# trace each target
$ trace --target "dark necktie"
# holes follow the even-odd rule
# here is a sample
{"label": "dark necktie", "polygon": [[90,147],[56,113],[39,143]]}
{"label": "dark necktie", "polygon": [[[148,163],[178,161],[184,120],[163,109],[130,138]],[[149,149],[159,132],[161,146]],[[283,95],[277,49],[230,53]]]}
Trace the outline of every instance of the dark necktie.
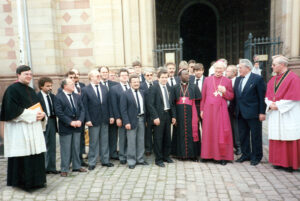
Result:
{"label": "dark necktie", "polygon": [[196,79],[196,84],[198,87],[199,81],[200,79]]}
{"label": "dark necktie", "polygon": [[244,77],[241,77],[239,85],[239,92],[242,93],[242,85]]}
{"label": "dark necktie", "polygon": [[104,84],[107,88],[109,90],[108,84],[106,80],[104,83]]}
{"label": "dark necktie", "polygon": [[166,86],[163,86],[165,99],[166,107],[168,110],[170,107],[169,100]]}
{"label": "dark necktie", "polygon": [[138,114],[141,114],[141,110],[140,103],[138,95],[138,90],[135,90],[137,102],[137,107],[138,105],[137,110],[138,108]]}
{"label": "dark necktie", "polygon": [[124,85],[125,89],[126,92],[128,90],[127,85]]}
{"label": "dark necktie", "polygon": [[100,102],[102,102],[101,99],[99,90],[98,85],[95,85],[97,93],[97,96]]}
{"label": "dark necktie", "polygon": [[171,82],[171,83],[172,88],[174,86],[173,82],[173,78],[174,77],[170,78]]}
{"label": "dark necktie", "polygon": [[74,116],[75,114],[76,116],[76,109],[72,98],[72,94],[68,94],[70,99],[71,104]]}
{"label": "dark necktie", "polygon": [[49,110],[50,117],[51,116],[53,116],[54,115],[53,108],[50,98],[50,96],[49,95],[45,96],[47,97],[47,100],[50,112]]}
{"label": "dark necktie", "polygon": [[149,88],[151,88],[153,84],[151,82],[149,85]]}
{"label": "dark necktie", "polygon": [[80,87],[79,83],[76,83],[75,87],[76,87],[78,93],[80,93]]}

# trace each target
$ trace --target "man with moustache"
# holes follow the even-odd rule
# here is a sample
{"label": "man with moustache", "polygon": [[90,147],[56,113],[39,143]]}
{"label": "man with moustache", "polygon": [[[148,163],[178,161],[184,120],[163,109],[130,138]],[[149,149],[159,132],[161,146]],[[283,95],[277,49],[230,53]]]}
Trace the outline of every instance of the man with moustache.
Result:
{"label": "man with moustache", "polygon": [[54,107],[54,103],[55,97],[52,93],[52,86],[53,82],[51,78],[47,77],[41,77],[38,82],[38,83],[40,90],[37,94],[39,98],[42,107],[44,111],[48,118],[46,129],[44,132],[45,139],[47,150],[46,154],[45,155],[45,163],[46,173],[49,174],[56,174],[60,173],[56,170],[56,140],[57,124],[55,112]]}
{"label": "man with moustache", "polygon": [[140,81],[138,75],[133,75],[129,77],[130,89],[126,90],[121,97],[120,104],[120,108],[123,124],[125,126],[128,145],[127,148],[127,161],[129,169],[134,169],[136,165],[149,165],[144,159],[144,149],[145,151],[144,145],[145,123],[145,114],[146,110],[145,103],[145,99],[143,91],[139,89],[140,85]]}
{"label": "man with moustache", "polygon": [[176,66],[174,63],[170,62],[169,63],[165,63],[167,64],[165,65],[167,69],[168,73],[168,84],[167,82],[168,86],[174,87],[172,86],[175,86],[178,82],[179,84],[179,80],[180,80],[178,76],[175,76]]}
{"label": "man with moustache", "polygon": [[[151,119],[149,111],[147,110],[146,114],[145,137],[145,154],[146,156],[150,156],[152,152],[153,144],[153,122]],[[149,90],[153,85],[153,70],[151,69],[145,69],[144,74],[145,80],[146,81],[141,83],[140,89],[144,91],[145,97],[145,103],[147,107],[149,99],[150,98],[149,94]]]}

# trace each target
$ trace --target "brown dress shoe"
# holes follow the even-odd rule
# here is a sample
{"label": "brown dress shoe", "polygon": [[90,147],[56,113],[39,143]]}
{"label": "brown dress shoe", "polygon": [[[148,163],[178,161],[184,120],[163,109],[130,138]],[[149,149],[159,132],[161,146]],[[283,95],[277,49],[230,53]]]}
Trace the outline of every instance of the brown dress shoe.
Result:
{"label": "brown dress shoe", "polygon": [[62,177],[67,177],[68,175],[68,173],[66,172],[61,172],[60,175]]}

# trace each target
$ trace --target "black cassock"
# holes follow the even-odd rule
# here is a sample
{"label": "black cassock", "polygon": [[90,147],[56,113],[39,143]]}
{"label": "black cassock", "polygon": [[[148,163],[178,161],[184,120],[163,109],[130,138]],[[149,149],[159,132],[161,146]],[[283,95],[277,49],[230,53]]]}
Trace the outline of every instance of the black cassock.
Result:
{"label": "black cassock", "polygon": [[[198,114],[196,110],[196,107],[191,104],[193,101],[201,99],[201,93],[198,87],[194,84],[183,85],[180,83],[174,86],[172,93],[172,104],[175,105],[176,111],[176,124],[173,128],[172,147],[172,154],[176,157],[184,159],[194,159],[200,155],[200,132],[198,128],[197,134],[199,141],[195,142],[193,137],[192,118],[193,112],[197,114],[195,118],[197,118]],[[194,111],[192,110],[194,106]]]}
{"label": "black cassock", "polygon": [[[32,155],[27,156],[11,157],[8,158],[7,177],[7,185],[12,186],[19,187],[28,190],[34,188],[43,187],[46,182],[46,178],[44,157],[44,153]],[[26,85],[19,82],[16,82],[8,87],[4,94],[2,102],[1,115],[1,121],[9,121],[21,115],[26,107],[28,108],[35,104],[39,102],[39,100],[34,90],[30,87]]]}

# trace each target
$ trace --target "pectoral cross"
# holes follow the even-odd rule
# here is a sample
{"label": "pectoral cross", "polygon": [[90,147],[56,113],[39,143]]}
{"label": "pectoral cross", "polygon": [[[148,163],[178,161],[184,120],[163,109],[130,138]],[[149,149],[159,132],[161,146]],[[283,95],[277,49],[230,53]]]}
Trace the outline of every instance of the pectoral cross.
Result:
{"label": "pectoral cross", "polygon": [[213,95],[217,97],[218,93],[219,95],[218,91],[216,91],[212,94],[215,94]]}
{"label": "pectoral cross", "polygon": [[185,101],[186,97],[182,97],[183,103],[185,103]]}

